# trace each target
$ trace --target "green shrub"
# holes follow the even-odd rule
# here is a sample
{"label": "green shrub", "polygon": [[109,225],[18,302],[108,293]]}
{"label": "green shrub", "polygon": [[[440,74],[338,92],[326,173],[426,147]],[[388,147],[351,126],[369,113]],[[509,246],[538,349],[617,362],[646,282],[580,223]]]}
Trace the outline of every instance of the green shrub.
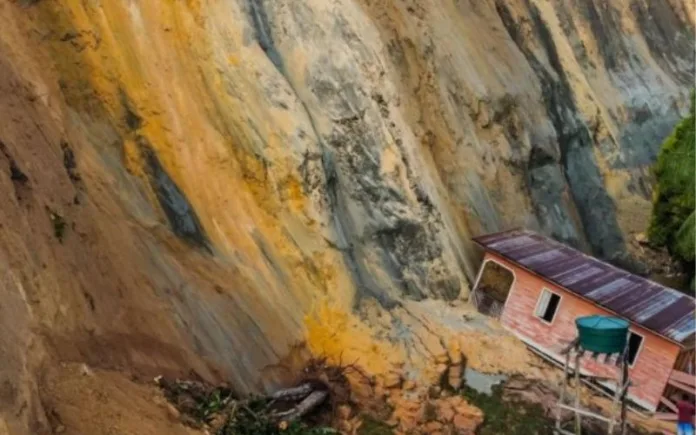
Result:
{"label": "green shrub", "polygon": [[66,226],[67,225],[65,219],[60,215],[50,210],[50,215],[49,215],[53,228],[54,237],[55,237],[62,243],[64,238]]}
{"label": "green shrub", "polygon": [[687,272],[693,277],[694,249],[694,211],[696,207],[696,172],[694,167],[696,156],[696,140],[694,104],[694,93],[692,92],[690,114],[678,123],[673,132],[663,143],[654,170],[656,182],[652,214],[648,235],[651,242],[658,246],[665,246],[673,256],[684,264]]}

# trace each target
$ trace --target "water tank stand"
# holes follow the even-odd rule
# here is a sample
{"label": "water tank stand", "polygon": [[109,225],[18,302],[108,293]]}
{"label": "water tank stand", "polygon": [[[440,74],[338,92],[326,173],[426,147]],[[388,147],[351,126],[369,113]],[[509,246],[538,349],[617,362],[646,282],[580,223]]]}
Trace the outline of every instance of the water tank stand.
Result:
{"label": "water tank stand", "polygon": [[[614,435],[618,427],[620,435],[625,435],[627,428],[626,412],[627,400],[627,394],[630,383],[628,370],[629,366],[628,359],[628,344],[615,360],[618,366],[617,382],[609,417],[598,414],[582,407],[580,401],[581,384],[580,379],[580,361],[583,356],[588,355],[595,359],[599,357],[606,361],[610,359],[612,355],[589,352],[582,348],[579,337],[577,337],[560,353],[565,356],[564,371],[560,387],[560,395],[556,410],[556,416],[555,433],[566,435],[582,435],[582,420],[583,416],[607,422],[607,434]],[[575,418],[575,426],[573,432],[567,430],[562,427],[562,415],[564,410],[573,411]],[[571,388],[570,381],[571,376],[575,380],[572,386],[574,390],[574,400],[572,404],[566,404],[566,392]],[[570,366],[571,353],[573,354],[574,362],[573,367]]]}

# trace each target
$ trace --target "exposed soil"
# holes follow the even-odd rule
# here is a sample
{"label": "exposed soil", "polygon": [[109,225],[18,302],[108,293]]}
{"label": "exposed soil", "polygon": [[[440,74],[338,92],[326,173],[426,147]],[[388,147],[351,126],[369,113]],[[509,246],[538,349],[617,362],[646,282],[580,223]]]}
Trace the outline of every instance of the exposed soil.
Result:
{"label": "exposed soil", "polygon": [[40,386],[43,405],[54,433],[69,435],[99,434],[106,435],[203,435],[201,431],[182,425],[179,419],[179,413],[167,401],[160,390],[153,383],[149,385],[132,379],[120,373],[101,370],[92,370],[83,364],[64,364],[49,368],[42,379]]}

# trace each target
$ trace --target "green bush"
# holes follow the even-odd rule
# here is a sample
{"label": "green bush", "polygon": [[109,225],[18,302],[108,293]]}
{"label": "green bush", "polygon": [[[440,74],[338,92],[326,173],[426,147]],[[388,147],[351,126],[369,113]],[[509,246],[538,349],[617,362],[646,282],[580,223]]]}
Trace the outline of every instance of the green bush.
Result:
{"label": "green bush", "polygon": [[694,211],[696,207],[696,172],[694,167],[696,156],[695,106],[694,93],[692,92],[690,114],[678,123],[673,132],[663,143],[654,170],[656,181],[652,215],[648,235],[651,242],[658,246],[665,246],[673,256],[684,264],[687,272],[693,277],[694,265]]}

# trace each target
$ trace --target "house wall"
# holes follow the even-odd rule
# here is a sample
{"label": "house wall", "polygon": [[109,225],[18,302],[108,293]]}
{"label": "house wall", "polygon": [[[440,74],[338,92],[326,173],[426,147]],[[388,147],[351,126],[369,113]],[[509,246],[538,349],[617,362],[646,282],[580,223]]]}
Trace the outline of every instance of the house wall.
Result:
{"label": "house wall", "polygon": [[[501,322],[509,330],[525,341],[531,344],[558,360],[562,360],[560,352],[576,335],[575,318],[594,314],[605,315],[613,314],[577,296],[538,277],[494,254],[487,253],[483,261],[493,260],[513,271],[515,279],[502,313]],[[629,390],[629,396],[638,404],[650,410],[656,410],[679,351],[678,346],[643,328],[633,324],[630,329],[645,338],[634,365],[630,370],[630,375],[633,385]],[[552,323],[548,324],[534,315],[538,299],[544,287],[560,295],[561,299],[556,315]],[[616,366],[600,363],[590,358],[584,358],[581,362],[581,372],[587,372],[594,375],[617,379],[618,370]]]}

